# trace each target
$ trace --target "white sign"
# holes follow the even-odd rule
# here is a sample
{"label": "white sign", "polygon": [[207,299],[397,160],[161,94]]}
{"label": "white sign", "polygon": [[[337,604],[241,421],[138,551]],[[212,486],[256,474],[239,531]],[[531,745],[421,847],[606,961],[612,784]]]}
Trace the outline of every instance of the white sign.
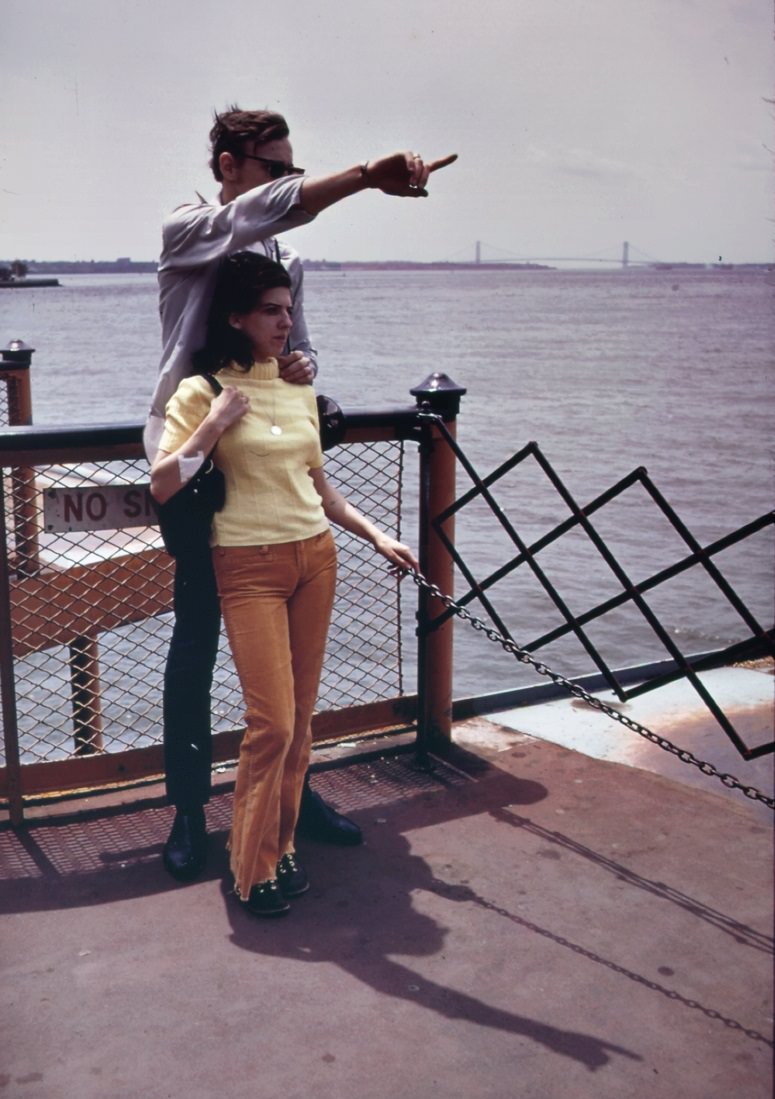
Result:
{"label": "white sign", "polygon": [[49,488],[44,491],[44,529],[48,532],[58,532],[108,530],[157,525],[157,519],[151,500],[148,483],[131,485],[114,485],[74,488]]}

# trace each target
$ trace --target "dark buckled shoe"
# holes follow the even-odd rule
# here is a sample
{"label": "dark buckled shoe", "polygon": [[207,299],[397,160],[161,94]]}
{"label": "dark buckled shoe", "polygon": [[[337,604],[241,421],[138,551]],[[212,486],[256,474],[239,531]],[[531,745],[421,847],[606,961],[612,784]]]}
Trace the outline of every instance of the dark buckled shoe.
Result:
{"label": "dark buckled shoe", "polygon": [[235,892],[238,897],[243,908],[253,915],[263,917],[272,917],[286,915],[290,910],[290,906],[279,886],[277,879],[270,879],[253,886],[248,897],[243,900],[235,886]]}
{"label": "dark buckled shoe", "polygon": [[204,808],[188,813],[177,810],[169,837],[163,848],[163,864],[168,873],[178,881],[185,882],[194,880],[204,869],[207,853],[207,835]]}
{"label": "dark buckled shoe", "polygon": [[352,846],[360,844],[363,838],[360,827],[353,821],[339,813],[305,783],[303,789],[297,828],[310,838],[334,844]]}
{"label": "dark buckled shoe", "polygon": [[281,891],[286,898],[293,898],[301,895],[309,890],[310,886],[308,876],[305,870],[298,862],[293,853],[285,853],[277,864],[277,878]]}

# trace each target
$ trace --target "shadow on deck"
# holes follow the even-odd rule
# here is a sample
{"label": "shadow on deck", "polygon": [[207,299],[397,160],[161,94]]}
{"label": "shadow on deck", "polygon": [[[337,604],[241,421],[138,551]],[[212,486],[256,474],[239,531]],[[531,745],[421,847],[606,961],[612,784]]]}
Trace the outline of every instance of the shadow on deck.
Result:
{"label": "shadow on deck", "polygon": [[208,807],[212,855],[203,879],[179,887],[164,874],[158,857],[172,818],[158,787],[41,809],[23,832],[0,826],[3,1053],[0,1096],[91,1099],[284,1095],[288,1099],[420,1099],[437,1092],[453,1099],[682,1095],[682,1099],[769,1099],[771,1092],[771,830],[745,806],[632,767],[594,759],[480,719],[466,724],[486,731],[476,753],[453,748],[431,776],[413,769],[411,755],[388,756],[317,774],[315,788],[363,826],[366,844],[345,850],[302,841],[298,849],[314,884],[285,920],[260,922],[240,911],[232,898],[224,845],[230,819],[231,787],[221,786]]}

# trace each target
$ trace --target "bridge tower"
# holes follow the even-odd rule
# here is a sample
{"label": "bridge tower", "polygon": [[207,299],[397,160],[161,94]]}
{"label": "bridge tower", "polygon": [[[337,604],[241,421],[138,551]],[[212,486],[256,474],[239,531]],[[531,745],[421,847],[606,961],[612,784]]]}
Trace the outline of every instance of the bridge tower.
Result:
{"label": "bridge tower", "polygon": [[629,261],[629,242],[624,240],[623,244],[622,259],[622,268],[625,269],[628,267]]}
{"label": "bridge tower", "polygon": [[481,242],[477,240],[475,246],[475,264],[481,264]]}

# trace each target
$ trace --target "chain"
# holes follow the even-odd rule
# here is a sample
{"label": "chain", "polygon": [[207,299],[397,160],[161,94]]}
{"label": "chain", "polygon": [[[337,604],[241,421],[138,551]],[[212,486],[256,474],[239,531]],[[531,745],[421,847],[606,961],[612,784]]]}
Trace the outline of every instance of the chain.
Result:
{"label": "chain", "polygon": [[426,590],[463,620],[468,622],[475,631],[482,632],[490,640],[495,642],[521,662],[530,665],[540,674],[547,677],[572,694],[662,749],[676,756],[680,761],[697,767],[703,774],[717,778],[729,788],[738,790],[750,799],[762,802],[770,809],[775,810],[775,799],[763,793],[754,787],[745,785],[733,775],[720,772],[713,764],[699,760],[690,752],[679,747],[590,694],[583,688],[536,659],[510,639],[503,637],[499,632],[471,614],[418,572],[411,571],[410,575],[417,586]]}

